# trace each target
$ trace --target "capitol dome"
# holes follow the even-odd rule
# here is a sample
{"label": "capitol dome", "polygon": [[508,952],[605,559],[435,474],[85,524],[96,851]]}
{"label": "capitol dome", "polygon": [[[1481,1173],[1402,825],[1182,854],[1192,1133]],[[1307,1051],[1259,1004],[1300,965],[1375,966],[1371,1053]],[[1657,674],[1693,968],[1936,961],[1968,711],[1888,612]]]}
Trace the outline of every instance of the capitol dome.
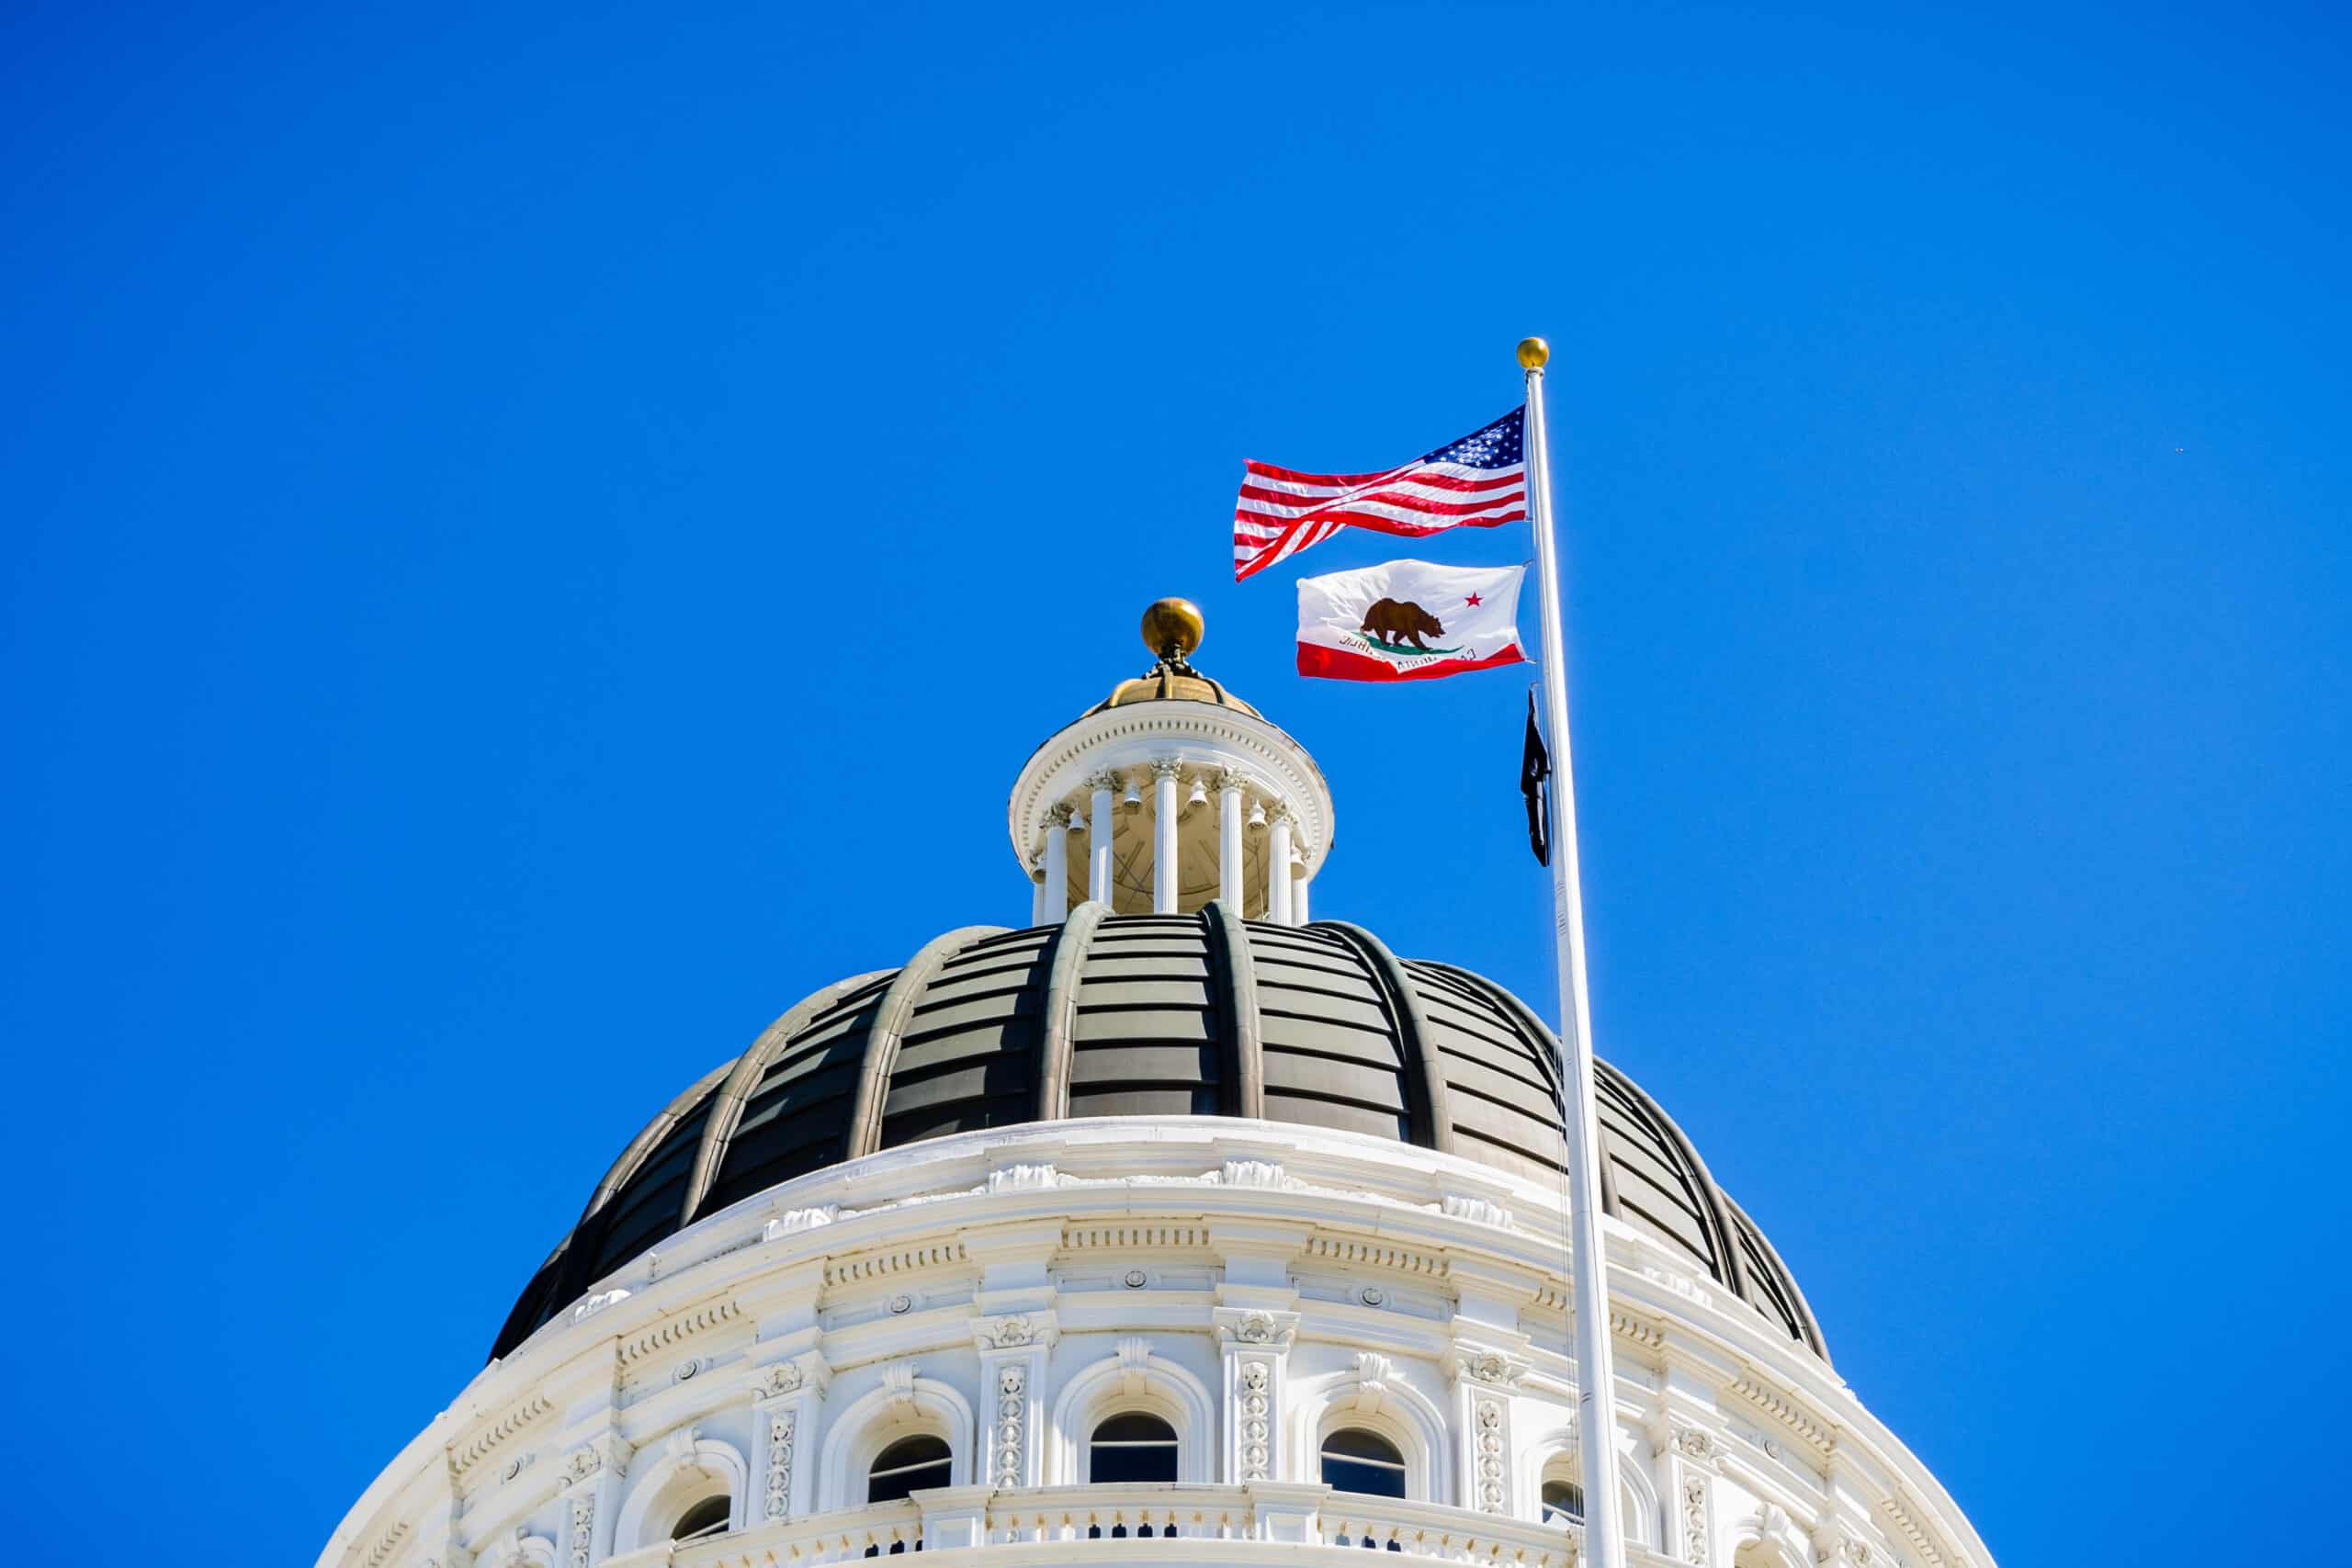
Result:
{"label": "capitol dome", "polygon": [[[1455,1154],[1527,1180],[1555,1181],[1565,1160],[1554,1037],[1523,1002],[1492,981],[1451,965],[1400,959],[1367,930],[1336,921],[1288,929],[1245,921],[1217,903],[1193,917],[1113,917],[1097,903],[1046,929],[960,928],[928,943],[905,964],[825,986],[786,1010],[738,1059],[706,1076],[648,1123],[599,1183],[578,1224],[525,1290],[492,1353],[503,1355],[602,1279],[696,1221],[797,1176],[920,1139],[1072,1117],[1236,1117],[1340,1130]],[[1819,1330],[1795,1282],[1753,1223],[1713,1182],[1697,1151],[1658,1105],[1623,1074],[1600,1065],[1605,1212],[1638,1228],[1757,1310],[1780,1331],[1826,1357]]]}
{"label": "capitol dome", "polygon": [[[1399,957],[1362,926],[1312,912],[1338,827],[1331,786],[1301,743],[1190,663],[1203,629],[1190,604],[1162,600],[1144,619],[1156,664],[1029,750],[1006,801],[1013,871],[998,922],[952,928],[899,964],[821,985],[675,1099],[622,1151],[514,1306],[484,1365],[353,1503],[318,1568],[801,1568],[933,1551],[939,1568],[1028,1568],[1148,1556],[1157,1568],[1337,1568],[1339,1548],[1496,1568],[1586,1568],[1582,1476],[1615,1474],[1609,1512],[1628,1568],[1992,1568],[1981,1540],[1933,1476],[1842,1382],[1793,1276],[1660,1106],[1619,1072],[1598,1069],[1602,1181],[1599,1244],[1572,1262],[1555,1039],[1531,1005],[1464,966]],[[1602,1283],[1591,1334],[1571,1334],[1581,1266]]]}

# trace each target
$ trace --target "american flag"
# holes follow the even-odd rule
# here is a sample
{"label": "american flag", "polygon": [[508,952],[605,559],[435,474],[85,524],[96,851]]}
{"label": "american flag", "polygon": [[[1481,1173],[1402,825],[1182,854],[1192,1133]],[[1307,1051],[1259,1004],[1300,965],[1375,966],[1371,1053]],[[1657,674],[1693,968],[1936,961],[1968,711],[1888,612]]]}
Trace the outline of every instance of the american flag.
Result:
{"label": "american flag", "polygon": [[1376,474],[1334,475],[1302,473],[1250,460],[1238,500],[1234,533],[1236,580],[1241,580],[1349,526],[1419,537],[1457,526],[1490,526],[1526,519],[1523,406],[1469,434],[1402,467]]}

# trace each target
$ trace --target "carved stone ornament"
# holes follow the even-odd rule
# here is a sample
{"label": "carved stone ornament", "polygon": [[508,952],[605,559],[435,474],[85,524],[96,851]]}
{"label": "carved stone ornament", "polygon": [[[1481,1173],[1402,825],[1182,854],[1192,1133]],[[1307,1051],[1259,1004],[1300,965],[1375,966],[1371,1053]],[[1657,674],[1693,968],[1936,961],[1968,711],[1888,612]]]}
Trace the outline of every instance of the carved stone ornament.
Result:
{"label": "carved stone ornament", "polygon": [[571,1568],[589,1568],[594,1548],[594,1494],[590,1493],[577,1497],[572,1503],[571,1556]]}
{"label": "carved stone ornament", "polygon": [[979,1328],[979,1337],[983,1347],[990,1348],[1017,1348],[1031,1344],[1035,1337],[1032,1322],[1024,1315],[1016,1314],[983,1322]]}
{"label": "carved stone ornament", "polygon": [[1284,1168],[1278,1162],[1251,1159],[1229,1159],[1225,1162],[1219,1174],[1220,1184],[1230,1187],[1248,1187],[1279,1189],[1288,1184]]}
{"label": "carved stone ornament", "polygon": [[1236,1456],[1238,1478],[1245,1483],[1268,1479],[1271,1457],[1271,1403],[1272,1366],[1263,1360],[1245,1359],[1238,1363],[1236,1374],[1238,1416],[1237,1423],[1238,1452]]}
{"label": "carved stone ornament", "polygon": [[1500,1384],[1516,1381],[1519,1372],[1509,1358],[1497,1351],[1478,1351],[1464,1357],[1461,1369],[1464,1375],[1476,1381],[1491,1384]]}
{"label": "carved stone ornament", "polygon": [[594,1447],[585,1446],[573,1450],[566,1456],[565,1473],[569,1481],[577,1482],[594,1474],[603,1464],[603,1457]]}
{"label": "carved stone ornament", "polygon": [[787,1360],[771,1363],[761,1368],[755,1375],[755,1386],[763,1397],[776,1397],[797,1390],[803,1384],[804,1375],[797,1362]]}
{"label": "carved stone ornament", "polygon": [[1218,768],[1213,778],[1214,787],[1220,792],[1230,789],[1237,790],[1243,788],[1248,782],[1246,775],[1238,770],[1229,766]]}
{"label": "carved stone ornament", "polygon": [[1680,1499],[1685,1532],[1685,1560],[1696,1568],[1706,1568],[1709,1559],[1707,1512],[1707,1484],[1702,1476],[1690,1476],[1684,1480]]}
{"label": "carved stone ornament", "polygon": [[1707,1461],[1714,1456],[1714,1446],[1711,1435],[1700,1428],[1682,1427],[1675,1429],[1673,1447],[1686,1458],[1696,1461]]}
{"label": "carved stone ornament", "polygon": [[1244,1313],[1228,1329],[1233,1339],[1244,1344],[1270,1346],[1288,1345],[1294,1337],[1295,1331],[1268,1312],[1252,1311]]}
{"label": "carved stone ornament", "polygon": [[1147,1270],[1137,1268],[1126,1270],[1122,1278],[1122,1283],[1126,1289],[1136,1290],[1145,1288],[1149,1283],[1149,1276]]}
{"label": "carved stone ornament", "polygon": [[631,1292],[626,1288],[616,1288],[589,1296],[572,1309],[571,1319],[574,1324],[583,1322],[629,1296]]}
{"label": "carved stone ornament", "polygon": [[1387,1293],[1383,1288],[1375,1286],[1365,1286],[1359,1292],[1359,1299],[1365,1306],[1377,1307],[1384,1305],[1387,1300]]}
{"label": "carved stone ornament", "polygon": [[699,1359],[690,1358],[678,1364],[673,1374],[674,1381],[680,1382],[689,1381],[697,1375],[702,1368]]}
{"label": "carved stone ornament", "polygon": [[787,1211],[763,1226],[763,1240],[771,1241],[835,1223],[840,1218],[841,1211],[839,1204],[825,1204]]}
{"label": "carved stone ornament", "polygon": [[1480,1399],[1476,1402],[1474,1416],[1477,1497],[1480,1510],[1498,1515],[1507,1512],[1507,1452],[1505,1409],[1500,1400]]}
{"label": "carved stone ornament", "polygon": [[1017,1361],[1000,1367],[991,1470],[996,1486],[1012,1487],[1021,1484],[1027,1398],[1025,1393],[1026,1367]]}
{"label": "carved stone ornament", "polygon": [[1152,774],[1155,779],[1172,779],[1178,776],[1184,763],[1174,759],[1159,759],[1153,761],[1150,765]]}
{"label": "carved stone ornament", "polygon": [[888,1303],[888,1310],[891,1314],[901,1315],[910,1311],[914,1304],[914,1298],[910,1294],[902,1292],[892,1296]]}
{"label": "carved stone ornament", "polygon": [[986,1190],[990,1193],[1050,1189],[1057,1185],[1058,1174],[1055,1166],[1049,1163],[1020,1163],[989,1171]]}
{"label": "carved stone ornament", "polygon": [[1442,1202],[1442,1213],[1449,1218],[1500,1227],[1510,1227],[1513,1223],[1513,1214],[1509,1209],[1486,1198],[1451,1193],[1444,1196]]}
{"label": "carved stone ornament", "polygon": [[770,1417],[763,1514],[770,1521],[788,1518],[790,1491],[797,1412],[786,1410]]}

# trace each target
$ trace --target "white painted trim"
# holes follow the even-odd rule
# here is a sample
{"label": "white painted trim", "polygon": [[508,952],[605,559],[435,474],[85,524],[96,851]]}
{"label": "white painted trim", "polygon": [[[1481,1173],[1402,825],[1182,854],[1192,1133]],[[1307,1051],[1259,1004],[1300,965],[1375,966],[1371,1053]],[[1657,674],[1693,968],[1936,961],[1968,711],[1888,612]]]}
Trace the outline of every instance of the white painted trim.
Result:
{"label": "white painted trim", "polygon": [[950,1486],[970,1485],[977,1432],[972,1406],[951,1383],[933,1378],[916,1376],[907,1390],[877,1386],[842,1408],[828,1424],[817,1479],[820,1512],[865,1506],[868,1472],[874,1460],[891,1441],[926,1432],[941,1437],[951,1450]]}
{"label": "white painted trim", "polygon": [[1218,1434],[1214,1398],[1202,1380],[1167,1358],[1152,1354],[1132,1364],[1116,1353],[1091,1363],[1069,1379],[1053,1405],[1046,1460],[1045,1484],[1082,1484],[1088,1481],[1089,1439],[1094,1427],[1109,1416],[1130,1411],[1148,1412],[1169,1421],[1178,1436],[1178,1480],[1190,1483],[1219,1481],[1212,1452]]}
{"label": "white painted trim", "polygon": [[692,1488],[694,1495],[673,1505],[662,1500],[671,1483],[686,1473],[717,1473],[729,1501],[729,1530],[741,1530],[746,1521],[749,1468],[741,1452],[730,1444],[697,1436],[687,1444],[672,1447],[657,1441],[639,1450],[633,1457],[624,1495],[614,1527],[612,1551],[616,1554],[669,1540],[668,1531],[687,1508],[712,1494],[709,1487]]}

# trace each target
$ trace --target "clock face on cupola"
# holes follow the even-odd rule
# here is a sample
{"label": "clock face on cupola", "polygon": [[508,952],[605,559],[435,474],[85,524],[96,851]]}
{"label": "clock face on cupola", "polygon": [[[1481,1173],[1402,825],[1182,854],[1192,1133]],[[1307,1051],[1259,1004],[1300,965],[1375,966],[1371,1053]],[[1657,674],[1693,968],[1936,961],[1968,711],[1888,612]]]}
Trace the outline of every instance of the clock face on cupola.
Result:
{"label": "clock face on cupola", "polygon": [[1583,1445],[1611,1445],[1625,1556],[1644,1568],[1808,1568],[1818,1562],[1990,1568],[1991,1558],[1933,1477],[1842,1385],[1797,1280],[1657,1100],[1604,1063],[1594,1077],[1614,1423],[1586,1432],[1572,1335],[1559,1043],[1528,1003],[1450,956],[1408,959],[1312,895],[1336,836],[1332,791],[1305,747],[1195,661],[1205,628],[1189,602],[1160,600],[1143,617],[1150,664],[1043,741],[1017,769],[1008,808],[1017,923],[955,923],[912,953],[844,977],[786,976],[780,1015],[662,1107],[584,1193],[490,1344],[491,1360],[360,1497],[320,1558],[322,1568],[811,1564],[942,1551],[1007,1568],[1146,1551],[1171,1564],[1308,1562],[1333,1547],[1532,1568],[1571,1568],[1584,1553]]}

